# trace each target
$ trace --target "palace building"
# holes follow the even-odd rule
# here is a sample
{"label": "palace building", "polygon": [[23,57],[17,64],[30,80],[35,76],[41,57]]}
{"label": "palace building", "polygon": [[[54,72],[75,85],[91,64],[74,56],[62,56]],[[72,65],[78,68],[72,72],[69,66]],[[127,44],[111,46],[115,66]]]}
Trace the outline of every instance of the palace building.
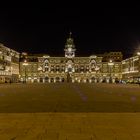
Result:
{"label": "palace building", "polygon": [[[92,83],[101,82],[105,82],[109,83],[110,82],[114,83],[114,82],[119,80],[122,78],[121,67],[121,61],[116,61],[112,60],[108,61],[102,61],[104,57],[96,55],[92,55],[88,57],[76,57],[76,47],[74,43],[74,41],[70,33],[69,37],[66,41],[66,42],[64,50],[64,57],[52,57],[48,55],[40,55],[42,54],[34,55],[29,55],[25,53],[23,53],[20,61],[20,79],[22,82],[26,82],[30,83],[37,82],[47,83],[54,82],[70,82],[85,83],[87,82]],[[117,55],[118,58],[118,54],[116,52],[116,56]],[[120,59],[119,57],[118,60]]]}

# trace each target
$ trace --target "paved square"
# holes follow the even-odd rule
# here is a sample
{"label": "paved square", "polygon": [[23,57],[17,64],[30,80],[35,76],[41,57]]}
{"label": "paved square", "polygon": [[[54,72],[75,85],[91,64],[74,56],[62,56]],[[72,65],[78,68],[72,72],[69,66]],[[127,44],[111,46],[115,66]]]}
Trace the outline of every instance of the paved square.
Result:
{"label": "paved square", "polygon": [[18,84],[0,85],[0,113],[22,113],[45,112],[99,112],[111,112],[109,113],[116,112],[140,112],[140,87],[137,85],[133,85],[111,84],[75,84],[69,83],[71,84],[65,83],[66,84],[57,83],[55,84]]}
{"label": "paved square", "polygon": [[58,83],[54,84],[14,84],[0,85],[0,139],[3,140],[133,140],[140,140],[140,87],[137,85],[108,84],[75,84],[69,83],[61,84]]}

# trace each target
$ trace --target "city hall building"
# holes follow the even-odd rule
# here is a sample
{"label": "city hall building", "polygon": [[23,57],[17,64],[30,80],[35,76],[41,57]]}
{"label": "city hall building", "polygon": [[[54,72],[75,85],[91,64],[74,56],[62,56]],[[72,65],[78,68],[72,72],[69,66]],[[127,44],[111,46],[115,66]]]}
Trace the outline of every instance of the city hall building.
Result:
{"label": "city hall building", "polygon": [[[64,49],[64,57],[52,57],[48,55],[29,55],[23,52],[21,57],[20,64],[20,73],[19,77],[20,81],[24,82],[33,83],[35,82],[48,83],[62,82],[83,83],[89,82],[90,83],[105,82],[109,83],[110,82],[114,82],[118,81],[122,78],[121,67],[122,53],[118,52],[115,52],[115,54],[111,53],[112,54],[108,56],[107,54],[99,55],[92,55],[88,57],[76,57],[76,49],[73,38],[71,36],[71,32],[70,35],[66,42]],[[111,57],[112,59],[108,58]],[[107,60],[109,59],[110,61]]]}

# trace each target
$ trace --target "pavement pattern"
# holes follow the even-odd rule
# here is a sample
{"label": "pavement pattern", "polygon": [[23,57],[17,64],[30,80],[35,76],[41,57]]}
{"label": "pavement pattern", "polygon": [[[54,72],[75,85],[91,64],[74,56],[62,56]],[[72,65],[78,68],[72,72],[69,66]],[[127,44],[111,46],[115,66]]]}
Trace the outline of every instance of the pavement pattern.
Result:
{"label": "pavement pattern", "polygon": [[15,114],[11,113],[13,114],[0,114],[0,139],[3,140],[139,140],[140,138],[140,113],[25,113]]}

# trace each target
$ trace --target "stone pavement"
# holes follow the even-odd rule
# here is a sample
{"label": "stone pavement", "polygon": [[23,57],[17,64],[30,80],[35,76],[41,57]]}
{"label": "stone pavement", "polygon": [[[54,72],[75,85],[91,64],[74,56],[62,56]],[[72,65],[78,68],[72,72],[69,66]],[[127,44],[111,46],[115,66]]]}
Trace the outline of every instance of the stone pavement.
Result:
{"label": "stone pavement", "polygon": [[140,140],[140,113],[1,113],[0,116],[0,140]]}

